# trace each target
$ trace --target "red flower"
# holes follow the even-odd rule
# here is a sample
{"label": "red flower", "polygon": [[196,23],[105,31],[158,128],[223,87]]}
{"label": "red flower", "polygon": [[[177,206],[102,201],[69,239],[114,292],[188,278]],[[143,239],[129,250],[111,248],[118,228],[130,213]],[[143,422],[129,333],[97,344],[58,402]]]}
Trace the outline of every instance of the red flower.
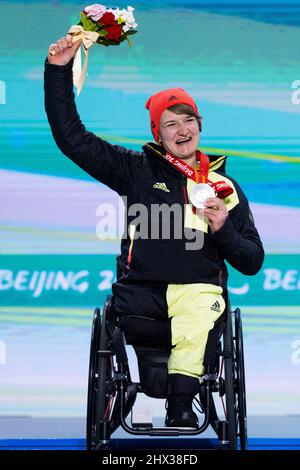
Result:
{"label": "red flower", "polygon": [[102,17],[98,20],[98,23],[103,25],[106,26],[111,26],[115,24],[115,16],[110,12],[105,12]]}
{"label": "red flower", "polygon": [[122,35],[122,28],[117,24],[112,25],[114,26],[110,26],[106,28],[107,34],[105,38],[106,39],[113,41],[119,41]]}

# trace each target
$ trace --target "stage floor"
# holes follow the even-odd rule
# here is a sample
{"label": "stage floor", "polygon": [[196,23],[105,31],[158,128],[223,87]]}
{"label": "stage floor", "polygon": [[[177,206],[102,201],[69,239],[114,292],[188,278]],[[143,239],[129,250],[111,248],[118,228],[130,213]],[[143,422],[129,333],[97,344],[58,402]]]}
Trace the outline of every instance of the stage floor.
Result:
{"label": "stage floor", "polygon": [[[168,450],[173,449],[185,449],[191,450],[204,449],[211,450],[217,447],[217,440],[201,438],[193,439],[176,438],[170,439],[171,438],[160,439],[156,438],[146,439],[127,439],[112,439],[110,445],[112,451],[163,449]],[[86,450],[85,443],[85,439],[9,439],[0,441],[0,451],[9,450],[74,450],[82,451]],[[294,439],[250,438],[248,441],[248,450],[290,450],[300,451],[300,439]]]}
{"label": "stage floor", "polygon": [[[26,416],[4,417],[3,415],[0,419],[0,450],[85,450],[85,419],[81,417],[75,418],[33,418]],[[300,416],[248,416],[248,450],[300,450]],[[174,438],[160,438],[148,437],[138,438],[125,433],[122,429],[118,429],[114,434],[111,442],[113,450],[148,449],[163,448],[168,449],[172,448],[179,449],[211,449],[215,447],[217,442],[214,432],[210,428],[199,437],[191,438],[182,437]]]}

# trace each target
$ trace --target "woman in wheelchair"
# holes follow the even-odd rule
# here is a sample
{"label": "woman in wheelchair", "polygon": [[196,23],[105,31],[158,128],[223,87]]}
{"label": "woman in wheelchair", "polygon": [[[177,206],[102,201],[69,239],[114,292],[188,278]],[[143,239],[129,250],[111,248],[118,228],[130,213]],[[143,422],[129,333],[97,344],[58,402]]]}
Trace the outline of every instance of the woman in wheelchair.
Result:
{"label": "woman in wheelchair", "polygon": [[72,45],[70,36],[66,36],[50,46],[49,50],[55,50],[55,56],[49,53],[45,65],[45,107],[55,141],[63,153],[90,175],[116,192],[126,200],[126,216],[125,231],[121,244],[120,269],[121,273],[113,287],[112,307],[119,317],[141,318],[169,322],[172,347],[168,362],[168,379],[166,427],[198,427],[197,417],[192,408],[192,401],[199,388],[199,381],[203,373],[203,361],[208,335],[224,311],[227,295],[227,272],[225,261],[243,274],[255,275],[262,266],[264,255],[263,247],[253,219],[247,198],[237,183],[225,173],[226,155],[206,155],[198,149],[202,123],[196,103],[190,95],[179,87],[157,92],[149,98],[146,105],[150,115],[150,126],[155,142],[146,143],[141,153],[111,144],[85,129],[77,112],[73,93],[72,64],[79,42]]}

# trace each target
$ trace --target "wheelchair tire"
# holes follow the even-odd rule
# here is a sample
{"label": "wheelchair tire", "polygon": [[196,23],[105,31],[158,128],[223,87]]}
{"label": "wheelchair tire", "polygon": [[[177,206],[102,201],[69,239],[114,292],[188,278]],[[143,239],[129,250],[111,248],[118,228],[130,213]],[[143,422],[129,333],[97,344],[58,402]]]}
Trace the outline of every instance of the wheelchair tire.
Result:
{"label": "wheelchair tire", "polygon": [[240,309],[236,308],[234,312],[235,316],[235,344],[236,362],[237,384],[236,382],[238,405],[238,418],[239,430],[240,446],[241,450],[247,450],[247,422],[246,399],[245,372],[244,363],[244,358],[243,337],[241,316]]}
{"label": "wheelchair tire", "polygon": [[244,358],[242,327],[240,309],[234,310],[234,324],[233,326],[232,316],[229,311],[224,336],[224,348],[226,352],[224,361],[225,369],[225,390],[227,418],[228,424],[229,447],[234,450],[238,448],[245,451],[247,448],[247,426],[246,403]]}
{"label": "wheelchair tire", "polygon": [[224,349],[225,353],[224,360],[225,384],[225,392],[226,414],[226,419],[228,423],[228,447],[232,450],[237,450],[237,436],[238,432],[237,425],[236,400],[236,396],[234,387],[235,377],[234,351],[233,336],[233,331],[230,311],[229,309],[224,333]]}
{"label": "wheelchair tire", "polygon": [[87,450],[92,450],[94,446],[94,429],[95,425],[94,421],[96,400],[97,392],[96,394],[95,372],[97,365],[97,352],[99,343],[101,324],[101,313],[99,308],[96,308],[94,312],[92,327],[90,350],[89,370],[88,381],[87,408],[86,435],[86,444]]}

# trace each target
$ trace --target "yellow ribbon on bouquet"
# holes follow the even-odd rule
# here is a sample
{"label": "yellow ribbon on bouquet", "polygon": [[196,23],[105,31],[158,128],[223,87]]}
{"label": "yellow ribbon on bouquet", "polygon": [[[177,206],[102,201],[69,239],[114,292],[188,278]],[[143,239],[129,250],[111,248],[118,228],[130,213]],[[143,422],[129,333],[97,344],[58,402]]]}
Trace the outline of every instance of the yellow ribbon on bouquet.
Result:
{"label": "yellow ribbon on bouquet", "polygon": [[84,30],[82,26],[78,25],[74,25],[70,27],[68,32],[72,37],[72,42],[74,43],[80,39],[83,47],[84,55],[84,64],[82,69],[81,62],[81,47],[79,47],[75,55],[73,65],[73,82],[77,89],[77,95],[79,95],[82,89],[85,79],[87,69],[88,61],[88,50],[97,40],[99,36],[98,32]]}

